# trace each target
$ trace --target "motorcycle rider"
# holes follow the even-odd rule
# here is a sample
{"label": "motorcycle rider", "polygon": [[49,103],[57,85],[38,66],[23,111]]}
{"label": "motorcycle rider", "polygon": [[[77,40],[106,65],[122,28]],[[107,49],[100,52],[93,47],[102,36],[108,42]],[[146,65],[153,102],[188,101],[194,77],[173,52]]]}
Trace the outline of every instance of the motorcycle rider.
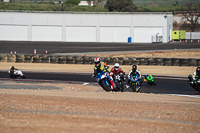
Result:
{"label": "motorcycle rider", "polygon": [[[91,78],[94,78],[98,73],[102,71],[105,72],[109,72],[109,67],[106,63],[102,62],[100,57],[98,57],[94,59],[95,64],[94,68],[94,72]],[[110,76],[110,73],[108,77],[107,75],[109,81],[111,84],[111,88],[113,91],[116,87],[115,83],[114,82]]]}
{"label": "motorcycle rider", "polygon": [[15,70],[17,70],[13,65],[10,70],[10,72],[13,76]]}
{"label": "motorcycle rider", "polygon": [[137,65],[132,65],[132,69],[129,71],[128,78],[128,84],[131,84],[131,79],[130,81],[131,75],[136,74],[140,75],[139,76],[140,84],[139,85],[139,89],[141,85],[141,74],[139,70],[137,69]]}
{"label": "motorcycle rider", "polygon": [[189,83],[194,89],[195,87],[194,81],[198,80],[200,77],[200,67],[197,67],[195,73],[194,71],[193,75],[189,75],[188,77],[189,79]]}
{"label": "motorcycle rider", "polygon": [[[110,72],[112,76],[112,73],[117,74],[119,74],[121,79],[123,82],[124,84],[125,78],[124,79],[125,72],[119,67],[119,63],[115,63],[113,68],[112,68]],[[120,75],[121,74],[123,75]]]}
{"label": "motorcycle rider", "polygon": [[151,74],[145,73],[144,78],[144,80],[145,82],[148,76],[153,76]]}

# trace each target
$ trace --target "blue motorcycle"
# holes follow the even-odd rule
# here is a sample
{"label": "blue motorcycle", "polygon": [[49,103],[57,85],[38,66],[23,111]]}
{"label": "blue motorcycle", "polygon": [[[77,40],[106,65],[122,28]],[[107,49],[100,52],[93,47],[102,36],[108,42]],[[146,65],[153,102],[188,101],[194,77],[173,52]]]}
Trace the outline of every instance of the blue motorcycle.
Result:
{"label": "blue motorcycle", "polygon": [[109,76],[109,72],[102,72],[104,71],[100,72],[96,75],[96,80],[103,89],[108,92],[108,91],[112,91],[111,87],[111,83],[109,82],[108,78],[112,78],[110,77]]}
{"label": "blue motorcycle", "polygon": [[130,84],[133,91],[134,92],[139,92],[141,84],[139,77],[139,75],[137,74],[132,74],[130,78]]}

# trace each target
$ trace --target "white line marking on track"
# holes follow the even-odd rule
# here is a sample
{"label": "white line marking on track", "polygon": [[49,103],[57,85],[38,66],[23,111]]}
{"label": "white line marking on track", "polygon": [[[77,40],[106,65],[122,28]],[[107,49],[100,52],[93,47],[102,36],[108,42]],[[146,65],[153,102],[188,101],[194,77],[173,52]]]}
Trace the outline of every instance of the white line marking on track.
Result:
{"label": "white line marking on track", "polygon": [[89,83],[83,83],[83,85],[89,85]]}
{"label": "white line marking on track", "polygon": [[196,98],[200,98],[200,95],[187,95],[175,94],[170,94],[168,95],[179,96],[191,97]]}

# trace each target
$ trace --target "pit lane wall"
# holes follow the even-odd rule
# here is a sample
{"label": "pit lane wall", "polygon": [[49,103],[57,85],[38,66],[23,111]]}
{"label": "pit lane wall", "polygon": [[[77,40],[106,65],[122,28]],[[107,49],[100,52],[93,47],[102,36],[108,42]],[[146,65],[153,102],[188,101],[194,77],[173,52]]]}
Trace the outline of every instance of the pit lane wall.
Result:
{"label": "pit lane wall", "polygon": [[129,43],[151,43],[155,41],[151,37],[160,38],[159,42],[167,43],[167,42],[171,41],[171,34],[173,27],[173,14],[170,12],[147,12],[149,13],[141,12],[120,13],[114,12],[115,13],[101,12],[97,13],[97,12],[58,12],[47,12],[25,11],[5,11],[1,10],[0,13],[0,40],[5,41],[39,41],[62,42],[120,42],[128,42],[128,38],[131,38]]}
{"label": "pit lane wall", "polygon": [[[97,57],[87,56],[64,56],[44,55],[43,54],[39,55],[18,55],[4,54],[0,54],[0,62],[7,62],[26,63],[49,63],[68,64],[94,64],[94,59]],[[139,65],[149,65],[168,66],[200,66],[200,59],[190,58],[145,58],[127,57],[101,57],[102,60],[109,65],[114,65],[114,63],[118,63],[121,65],[130,65],[134,64]]]}

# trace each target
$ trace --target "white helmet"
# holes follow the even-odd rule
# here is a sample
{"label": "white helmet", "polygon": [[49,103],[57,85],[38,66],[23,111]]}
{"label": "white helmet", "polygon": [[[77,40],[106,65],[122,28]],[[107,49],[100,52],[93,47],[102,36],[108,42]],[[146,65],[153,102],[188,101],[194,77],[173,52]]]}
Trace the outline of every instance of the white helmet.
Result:
{"label": "white helmet", "polygon": [[115,63],[114,66],[114,70],[117,71],[119,70],[119,63]]}
{"label": "white helmet", "polygon": [[100,66],[101,62],[101,58],[99,57],[95,58],[94,61],[96,66]]}

